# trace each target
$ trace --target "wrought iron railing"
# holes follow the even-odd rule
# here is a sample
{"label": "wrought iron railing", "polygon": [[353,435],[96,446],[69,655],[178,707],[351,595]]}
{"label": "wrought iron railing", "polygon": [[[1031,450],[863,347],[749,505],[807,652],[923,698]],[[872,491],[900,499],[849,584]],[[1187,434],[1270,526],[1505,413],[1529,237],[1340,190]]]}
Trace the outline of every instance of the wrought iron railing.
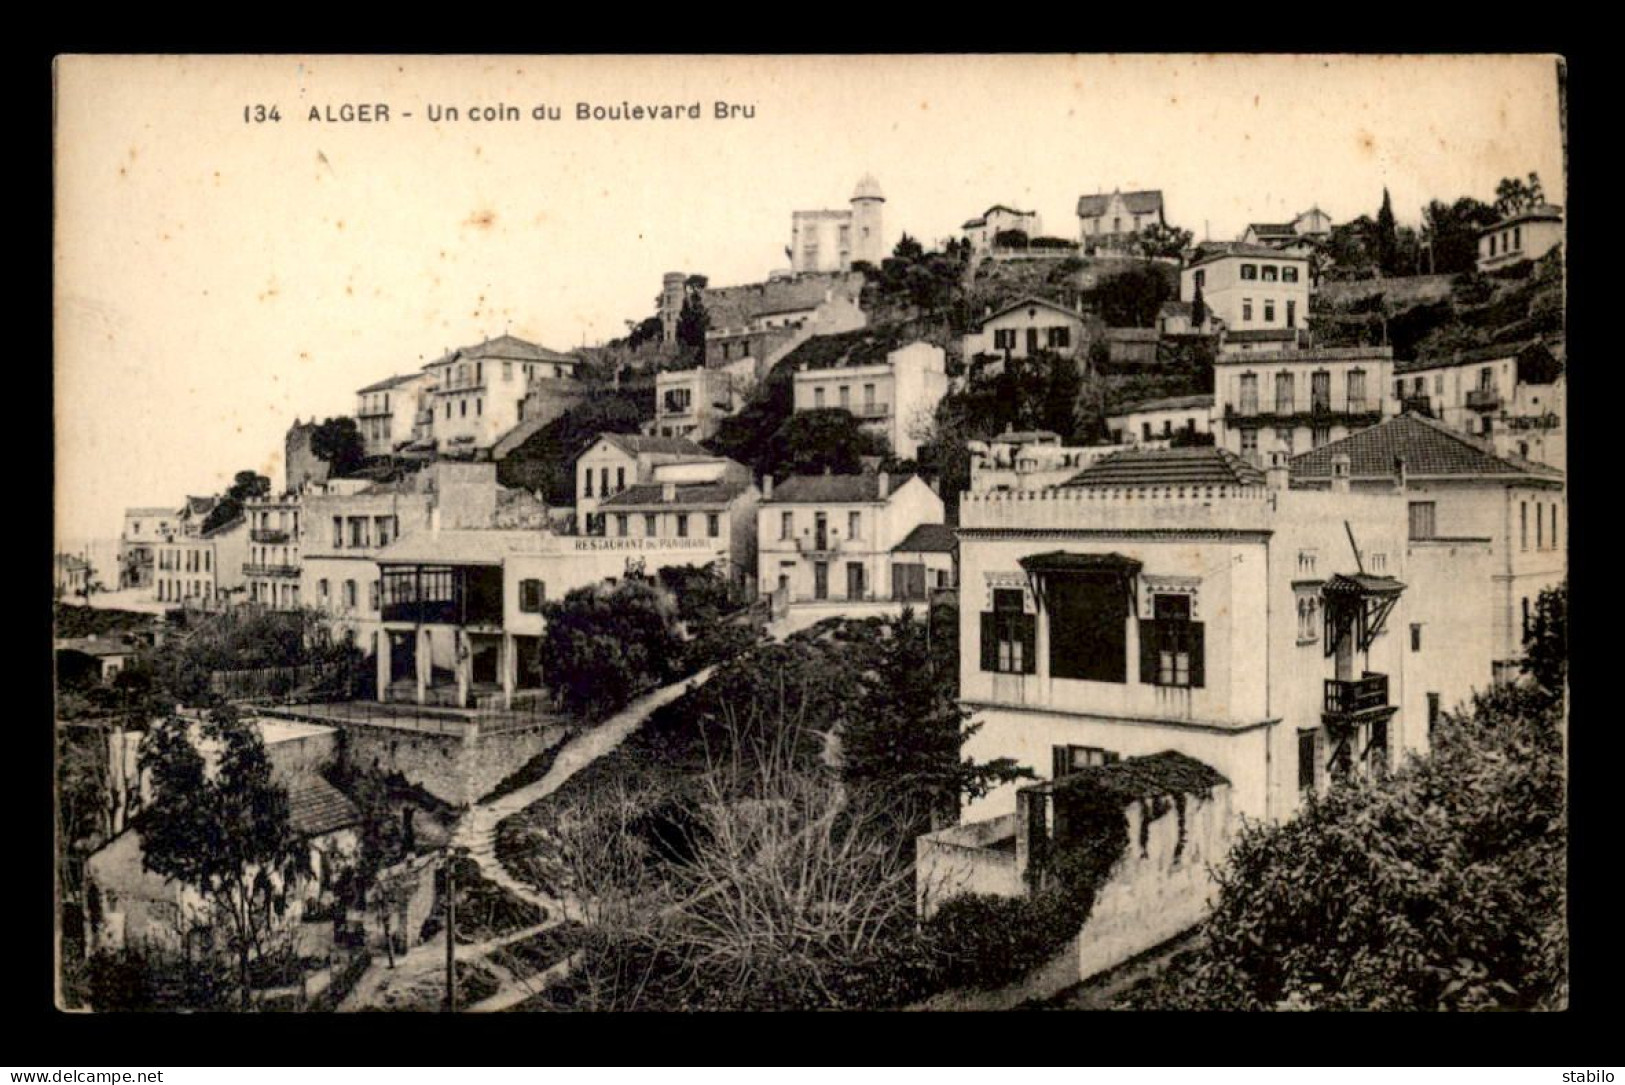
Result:
{"label": "wrought iron railing", "polygon": [[1324,685],[1324,713],[1331,715],[1347,715],[1388,707],[1388,675],[1379,673],[1365,672],[1361,678],[1356,680],[1326,679]]}

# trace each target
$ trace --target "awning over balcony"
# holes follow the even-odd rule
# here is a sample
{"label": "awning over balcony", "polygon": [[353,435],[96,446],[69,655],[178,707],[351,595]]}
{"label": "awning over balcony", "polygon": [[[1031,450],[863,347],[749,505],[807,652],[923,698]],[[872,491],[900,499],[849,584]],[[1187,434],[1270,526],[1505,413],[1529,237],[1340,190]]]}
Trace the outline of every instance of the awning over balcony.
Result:
{"label": "awning over balcony", "polygon": [[1133,580],[1143,566],[1140,561],[1114,552],[1105,554],[1052,551],[1020,558],[1019,563],[1032,586],[1035,597],[1041,606],[1048,606],[1046,584],[1053,577],[1085,577],[1120,581],[1124,588],[1125,614],[1132,610],[1134,597]]}
{"label": "awning over balcony", "polygon": [[1339,640],[1351,630],[1355,633],[1359,650],[1367,650],[1384,625],[1390,612],[1406,587],[1393,577],[1359,574],[1334,574],[1322,587],[1325,632],[1324,643],[1327,657],[1335,654]]}

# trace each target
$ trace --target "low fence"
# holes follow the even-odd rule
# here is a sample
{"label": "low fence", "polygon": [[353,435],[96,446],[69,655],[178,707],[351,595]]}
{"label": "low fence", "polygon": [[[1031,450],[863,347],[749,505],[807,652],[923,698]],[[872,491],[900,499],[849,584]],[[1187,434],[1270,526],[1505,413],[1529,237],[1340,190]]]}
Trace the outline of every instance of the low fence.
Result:
{"label": "low fence", "polygon": [[212,672],[209,679],[211,691],[227,700],[240,701],[284,700],[309,694],[318,688],[328,690],[335,700],[356,695],[361,687],[364,676],[359,669],[345,663],[318,663],[301,665]]}

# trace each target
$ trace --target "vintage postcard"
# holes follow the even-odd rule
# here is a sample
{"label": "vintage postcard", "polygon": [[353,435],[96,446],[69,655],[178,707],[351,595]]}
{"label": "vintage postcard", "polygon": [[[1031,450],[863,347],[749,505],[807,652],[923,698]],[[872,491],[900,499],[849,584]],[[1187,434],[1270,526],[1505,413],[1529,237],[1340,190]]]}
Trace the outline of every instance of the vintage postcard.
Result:
{"label": "vintage postcard", "polygon": [[62,1010],[433,1011],[932,1009],[1550,1010],[1567,1006],[1565,62],[1548,55],[149,56],[73,55],[55,62],[55,583],[57,1004]]}

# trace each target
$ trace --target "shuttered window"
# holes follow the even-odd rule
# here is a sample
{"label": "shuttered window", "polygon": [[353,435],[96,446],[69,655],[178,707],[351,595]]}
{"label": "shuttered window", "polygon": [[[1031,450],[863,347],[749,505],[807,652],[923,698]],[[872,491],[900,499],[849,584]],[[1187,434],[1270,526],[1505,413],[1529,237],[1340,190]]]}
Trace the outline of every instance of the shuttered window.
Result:
{"label": "shuttered window", "polygon": [[1032,674],[1035,670],[1036,617],[1023,611],[1023,592],[1018,589],[995,589],[994,594],[994,611],[981,613],[981,670],[1001,673]]}
{"label": "shuttered window", "polygon": [[1140,680],[1143,684],[1189,688],[1203,688],[1205,681],[1205,649],[1203,624],[1190,620],[1190,600],[1188,596],[1173,594],[1156,594],[1153,599],[1155,619],[1140,622]]}

